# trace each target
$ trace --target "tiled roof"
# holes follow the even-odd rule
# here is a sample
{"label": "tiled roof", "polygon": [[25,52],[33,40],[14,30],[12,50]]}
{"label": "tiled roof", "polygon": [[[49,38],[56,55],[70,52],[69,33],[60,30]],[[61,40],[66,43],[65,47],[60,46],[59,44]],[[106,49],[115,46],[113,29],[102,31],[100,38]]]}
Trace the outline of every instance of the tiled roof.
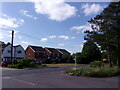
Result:
{"label": "tiled roof", "polygon": [[60,54],[61,54],[57,49],[53,48],[48,48],[46,47],[45,49],[49,50],[51,53]]}
{"label": "tiled roof", "polygon": [[70,54],[67,50],[63,49],[56,49],[59,51],[63,53],[64,54]]}
{"label": "tiled roof", "polygon": [[29,47],[30,47],[36,52],[40,51],[44,51],[45,50],[41,47],[39,46],[33,46],[29,45]]}

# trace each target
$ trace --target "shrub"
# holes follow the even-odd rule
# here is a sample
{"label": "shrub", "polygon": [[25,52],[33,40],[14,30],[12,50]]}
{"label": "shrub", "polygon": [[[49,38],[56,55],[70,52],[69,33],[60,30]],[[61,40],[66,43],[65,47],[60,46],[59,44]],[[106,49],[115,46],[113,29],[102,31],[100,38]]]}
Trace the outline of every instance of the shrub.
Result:
{"label": "shrub", "polygon": [[76,70],[72,69],[71,69],[67,71],[64,72],[67,74],[73,76],[83,76],[96,77],[110,77],[120,75],[120,69],[119,69],[116,67],[111,67],[113,68],[109,67],[99,68],[94,68],[88,67],[86,68],[77,68]]}
{"label": "shrub", "polygon": [[35,67],[37,65],[33,62],[32,63],[31,61],[29,66],[31,67]]}
{"label": "shrub", "polygon": [[96,67],[100,67],[104,66],[104,63],[100,61],[93,61],[95,62],[91,62],[90,65],[90,66],[95,68]]}
{"label": "shrub", "polygon": [[18,60],[18,65],[22,67],[22,66],[27,67],[31,66],[32,59],[26,58],[27,59],[22,59]]}
{"label": "shrub", "polygon": [[19,66],[16,64],[10,64],[6,67],[11,68],[17,68]]}
{"label": "shrub", "polygon": [[23,69],[23,65],[21,64],[17,64],[17,68],[19,69]]}

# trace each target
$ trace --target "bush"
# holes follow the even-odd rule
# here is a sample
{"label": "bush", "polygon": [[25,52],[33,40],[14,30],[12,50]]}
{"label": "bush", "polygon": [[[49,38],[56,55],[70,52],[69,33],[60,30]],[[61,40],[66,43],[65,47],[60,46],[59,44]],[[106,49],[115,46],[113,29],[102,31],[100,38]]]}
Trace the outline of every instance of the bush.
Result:
{"label": "bush", "polygon": [[14,68],[21,69],[23,68],[23,65],[19,64],[10,64],[6,67],[10,68]]}
{"label": "bush", "polygon": [[95,62],[91,62],[90,65],[90,66],[95,68],[96,67],[100,67],[104,66],[104,63],[100,61],[93,61]]}
{"label": "bush", "polygon": [[27,59],[22,59],[18,60],[18,64],[21,68],[22,66],[25,67],[30,67],[31,65],[32,59],[26,58]]}
{"label": "bush", "polygon": [[21,64],[17,64],[17,68],[19,69],[23,69],[24,66]]}
{"label": "bush", "polygon": [[119,69],[116,67],[111,67],[113,68],[109,67],[99,68],[94,68],[89,67],[85,68],[77,68],[76,70],[72,69],[69,70],[65,72],[67,74],[73,76],[83,76],[96,77],[110,77],[120,75],[120,69]]}
{"label": "bush", "polygon": [[17,68],[19,66],[16,64],[10,64],[6,67],[11,68]]}

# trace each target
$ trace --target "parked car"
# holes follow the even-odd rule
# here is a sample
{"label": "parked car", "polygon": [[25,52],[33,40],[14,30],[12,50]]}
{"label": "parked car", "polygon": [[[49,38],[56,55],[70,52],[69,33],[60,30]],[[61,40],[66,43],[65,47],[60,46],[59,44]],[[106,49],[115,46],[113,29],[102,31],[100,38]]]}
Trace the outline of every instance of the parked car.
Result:
{"label": "parked car", "polygon": [[5,61],[1,61],[3,62],[0,62],[0,66],[5,67],[7,67],[9,63]]}

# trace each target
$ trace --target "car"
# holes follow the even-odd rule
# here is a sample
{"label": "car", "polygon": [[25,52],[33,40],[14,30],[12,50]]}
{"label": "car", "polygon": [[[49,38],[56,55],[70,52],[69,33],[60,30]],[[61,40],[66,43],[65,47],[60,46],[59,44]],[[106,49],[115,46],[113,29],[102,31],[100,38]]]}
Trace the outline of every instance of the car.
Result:
{"label": "car", "polygon": [[0,62],[0,65],[3,67],[7,67],[9,63],[5,61],[1,61],[3,62]]}

